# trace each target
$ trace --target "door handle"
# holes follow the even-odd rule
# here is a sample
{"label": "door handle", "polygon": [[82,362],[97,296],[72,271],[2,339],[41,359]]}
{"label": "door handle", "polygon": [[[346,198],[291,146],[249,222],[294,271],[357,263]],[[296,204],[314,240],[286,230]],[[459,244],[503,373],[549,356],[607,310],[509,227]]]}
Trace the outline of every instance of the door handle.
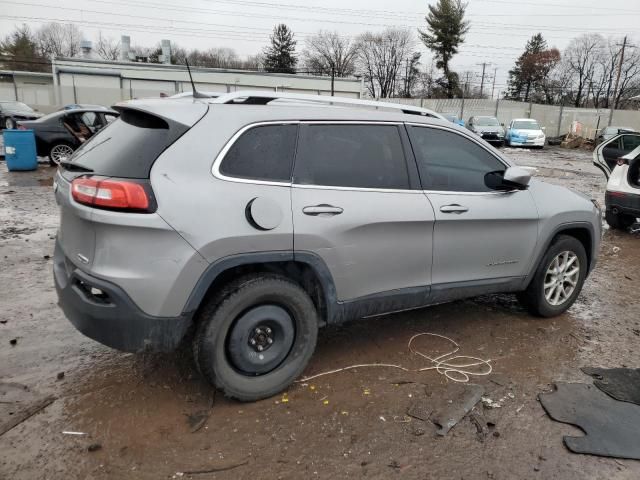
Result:
{"label": "door handle", "polygon": [[343,213],[343,208],[325,204],[321,204],[314,206],[307,206],[302,209],[303,213],[307,215],[313,216],[324,215],[338,215]]}
{"label": "door handle", "polygon": [[468,211],[469,209],[470,208],[457,204],[452,204],[450,205],[445,205],[440,207],[440,211],[444,213],[451,213],[460,214]]}

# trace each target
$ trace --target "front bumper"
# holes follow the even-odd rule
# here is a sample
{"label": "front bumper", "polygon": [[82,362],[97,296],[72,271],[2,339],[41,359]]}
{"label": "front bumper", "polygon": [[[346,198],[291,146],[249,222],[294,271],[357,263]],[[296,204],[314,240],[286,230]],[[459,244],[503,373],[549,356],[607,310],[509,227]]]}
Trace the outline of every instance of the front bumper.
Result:
{"label": "front bumper", "polygon": [[546,139],[544,136],[543,138],[532,139],[512,138],[509,142],[511,146],[534,147],[544,147]]}
{"label": "front bumper", "polygon": [[504,136],[499,134],[491,133],[481,133],[480,136],[481,138],[491,144],[503,144],[504,142]]}
{"label": "front bumper", "polygon": [[112,348],[128,352],[155,351],[172,351],[179,345],[192,323],[191,315],[185,313],[179,317],[157,317],[148,315],[141,310],[119,286],[97,278],[84,272],[71,263],[65,256],[57,241],[54,256],[54,281],[59,300],[58,304],[72,324],[84,335]]}

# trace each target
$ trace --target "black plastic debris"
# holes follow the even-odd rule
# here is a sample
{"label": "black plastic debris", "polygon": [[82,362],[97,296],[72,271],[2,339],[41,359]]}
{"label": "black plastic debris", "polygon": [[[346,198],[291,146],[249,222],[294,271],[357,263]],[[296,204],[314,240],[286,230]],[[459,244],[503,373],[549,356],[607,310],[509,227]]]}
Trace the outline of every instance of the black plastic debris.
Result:
{"label": "black plastic debris", "polygon": [[557,383],[553,392],[539,395],[540,402],[547,413],[554,420],[576,426],[585,432],[585,436],[578,437],[564,436],[563,440],[568,449],[575,453],[590,454],[609,457],[633,459],[640,459],[640,406],[631,403],[618,401],[604,393],[593,385],[583,384]]}
{"label": "black plastic debris", "polygon": [[581,369],[584,373],[593,377],[595,385],[601,390],[615,399],[621,401],[628,402],[640,405],[640,369],[618,368],[605,369],[605,368],[586,367]]}
{"label": "black plastic debris", "polygon": [[485,391],[483,386],[474,384],[454,384],[449,385],[447,389],[447,394],[444,399],[445,403],[435,407],[431,420],[439,427],[436,433],[442,436],[446,435],[458,422],[464,418],[467,414],[480,400]]}

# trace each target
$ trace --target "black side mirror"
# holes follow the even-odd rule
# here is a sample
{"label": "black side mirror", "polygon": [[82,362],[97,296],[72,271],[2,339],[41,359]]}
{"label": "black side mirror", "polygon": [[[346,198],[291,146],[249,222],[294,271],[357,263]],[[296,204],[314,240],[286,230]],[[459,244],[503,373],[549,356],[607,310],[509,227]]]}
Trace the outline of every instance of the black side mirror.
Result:
{"label": "black side mirror", "polygon": [[503,171],[501,170],[487,173],[484,178],[487,187],[493,190],[502,191],[525,190],[527,189],[531,178],[531,173],[527,170],[517,167],[510,167]]}

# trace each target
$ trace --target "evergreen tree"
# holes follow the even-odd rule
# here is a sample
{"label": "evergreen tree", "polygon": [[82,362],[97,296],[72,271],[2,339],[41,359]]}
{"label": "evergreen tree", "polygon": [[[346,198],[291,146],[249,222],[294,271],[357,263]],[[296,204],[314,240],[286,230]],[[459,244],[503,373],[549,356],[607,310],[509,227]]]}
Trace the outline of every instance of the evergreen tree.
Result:
{"label": "evergreen tree", "polygon": [[551,69],[560,59],[560,53],[555,49],[549,49],[546,41],[539,32],[527,42],[524,53],[517,60],[513,69],[509,71],[509,83],[508,98],[518,100],[529,101],[532,94],[542,89],[545,80]]}
{"label": "evergreen tree", "polygon": [[420,38],[426,47],[434,52],[437,68],[443,70],[443,77],[440,81],[446,88],[448,98],[453,98],[455,92],[459,90],[459,76],[450,70],[449,64],[453,56],[458,52],[458,47],[464,42],[464,36],[469,28],[469,23],[464,18],[467,5],[458,0],[439,0],[436,5],[429,5],[429,12],[426,18],[427,28],[426,32],[418,30]]}
{"label": "evergreen tree", "polygon": [[2,41],[0,41],[0,63],[3,69],[11,70],[32,71],[50,71],[50,66],[48,60],[40,54],[36,40],[28,26],[24,24],[11,33]]}
{"label": "evergreen tree", "polygon": [[295,46],[297,42],[294,40],[293,32],[284,24],[279,24],[274,28],[274,32],[271,36],[271,45],[264,50],[264,67],[267,72],[284,73],[296,73],[295,67],[297,63],[297,59],[295,55]]}

